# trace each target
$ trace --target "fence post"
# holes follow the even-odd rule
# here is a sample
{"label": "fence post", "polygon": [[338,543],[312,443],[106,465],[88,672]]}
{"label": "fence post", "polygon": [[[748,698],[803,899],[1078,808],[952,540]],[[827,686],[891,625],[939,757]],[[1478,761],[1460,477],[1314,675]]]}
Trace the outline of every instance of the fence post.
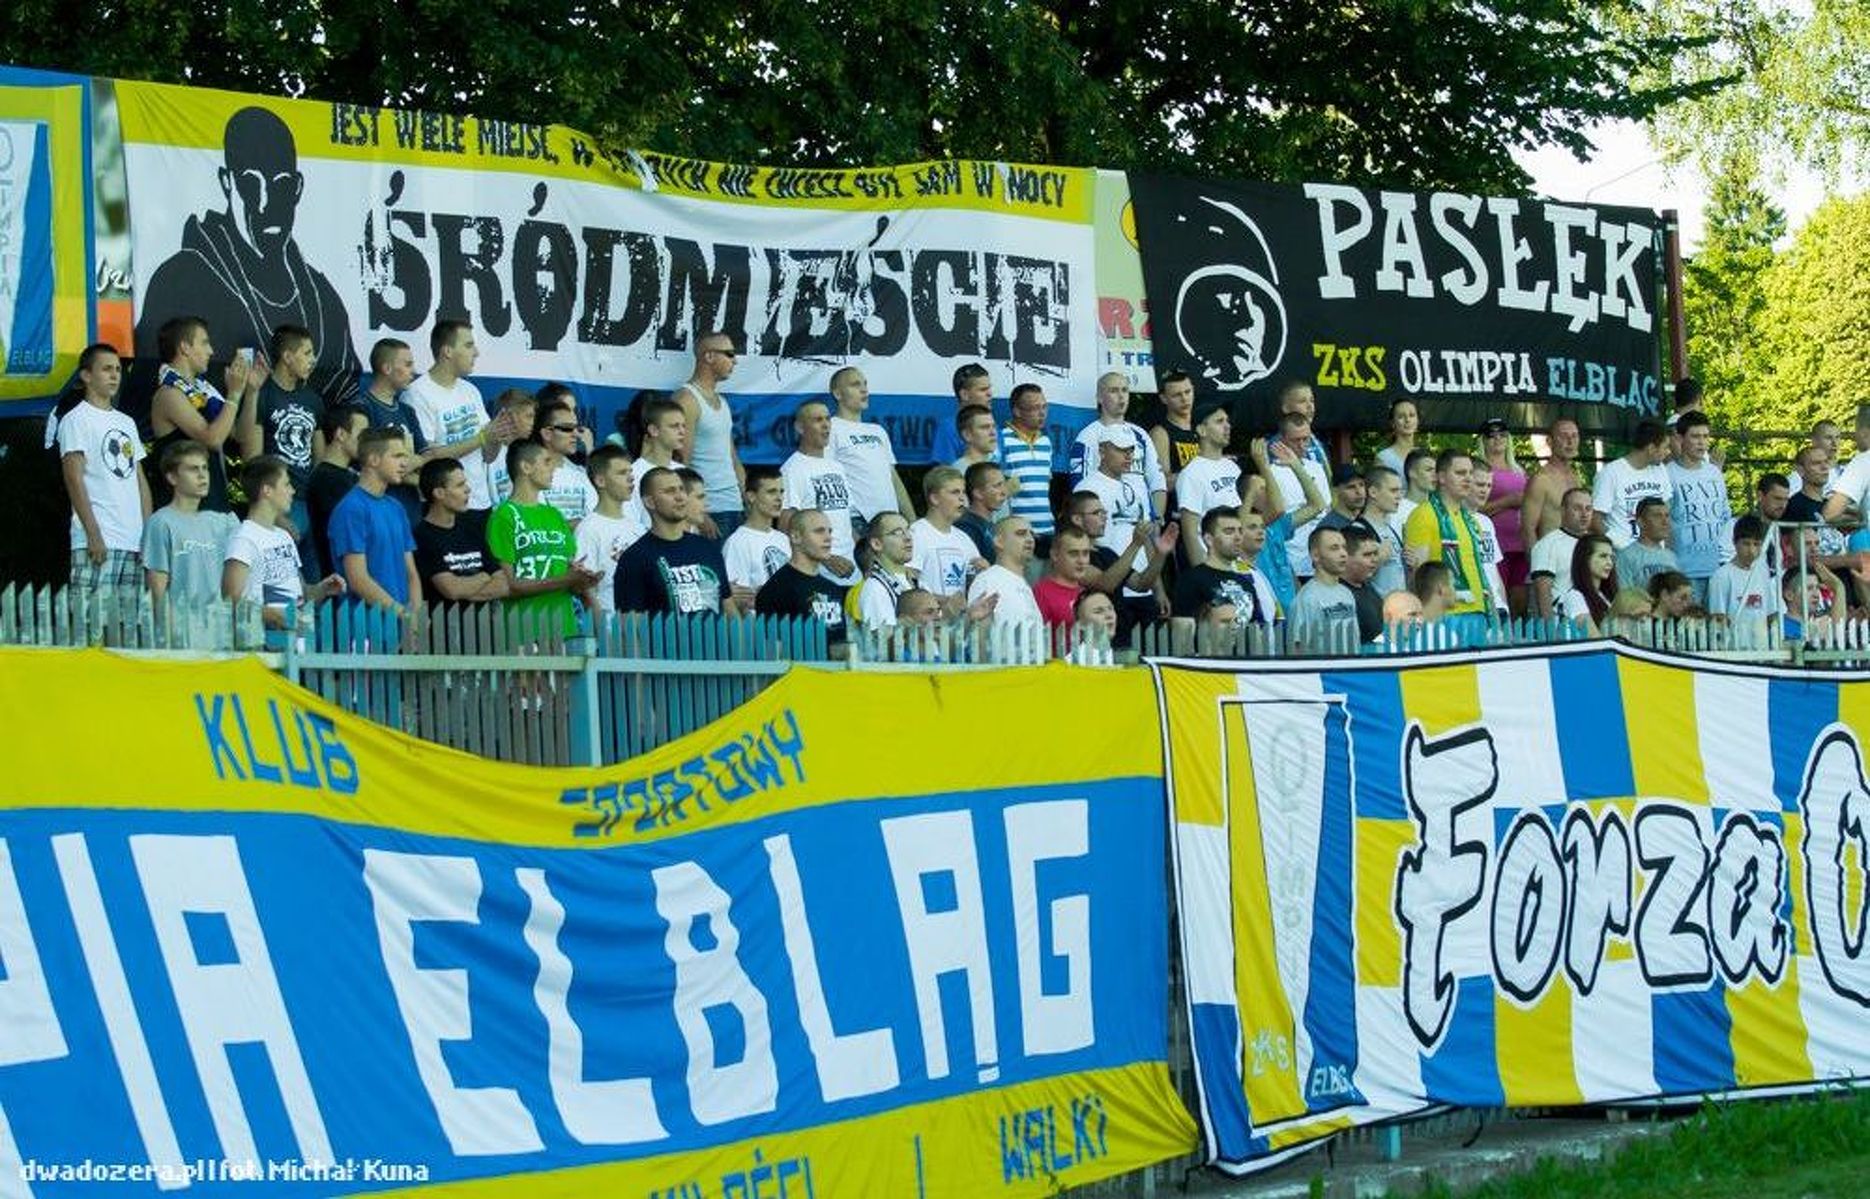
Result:
{"label": "fence post", "polygon": [[565,640],[565,652],[581,657],[581,666],[570,685],[569,754],[572,763],[594,766],[602,764],[602,740],[600,716],[598,656],[598,636],[581,628],[579,634]]}
{"label": "fence post", "polygon": [[[285,677],[289,683],[295,686],[301,685],[301,671],[300,652],[302,640],[300,633],[299,606],[292,603],[287,610],[287,621],[289,633],[285,639],[282,664]],[[230,613],[230,622],[237,625],[239,617],[237,611]],[[313,620],[317,621],[317,610],[315,605],[312,610]],[[232,634],[235,644],[239,642],[238,632]]]}

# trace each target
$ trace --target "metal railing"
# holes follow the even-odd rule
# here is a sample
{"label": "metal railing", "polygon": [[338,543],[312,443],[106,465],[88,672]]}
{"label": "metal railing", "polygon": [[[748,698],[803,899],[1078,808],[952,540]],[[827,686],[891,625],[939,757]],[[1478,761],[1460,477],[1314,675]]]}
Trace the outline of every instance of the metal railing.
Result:
{"label": "metal railing", "polygon": [[79,647],[98,645],[149,651],[184,651],[195,654],[240,653],[264,650],[265,640],[262,609],[256,604],[218,600],[205,603],[158,603],[141,587],[88,588],[8,585],[0,589],[0,645]]}
{"label": "metal railing", "polygon": [[[1150,656],[1244,660],[1408,654],[1571,642],[1583,636],[1573,624],[1545,619],[1395,628],[1376,644],[1360,644],[1350,627],[1303,639],[1287,625],[1219,625],[1179,619],[1137,627],[1121,649],[1099,628],[1048,629],[1038,625],[937,626],[855,630],[846,644],[830,644],[824,624],[809,618],[615,615],[570,630],[487,605],[437,605],[406,618],[351,602],[331,601],[270,628],[255,605],[217,601],[205,605],[154,604],[141,588],[78,590],[10,586],[0,590],[0,645],[105,646],[138,653],[258,654],[269,666],[346,710],[434,742],[495,759],[538,765],[595,764],[629,759],[722,718],[799,662],[839,671],[948,670],[1066,661],[1089,666],[1123,665]],[[1870,621],[1814,622],[1803,640],[1784,639],[1776,622],[1751,627],[1716,621],[1640,619],[1611,621],[1606,631],[1640,646],[1687,655],[1793,666],[1855,667],[1870,664]]]}
{"label": "metal railing", "polygon": [[[1303,637],[1287,624],[1216,625],[1180,618],[1135,630],[1136,651],[1140,657],[1192,657],[1251,660],[1277,658],[1383,656],[1571,643],[1589,639],[1578,624],[1549,618],[1518,618],[1505,621],[1398,626],[1374,642],[1362,642],[1354,627],[1336,627]],[[1840,624],[1822,640],[1788,641],[1776,624],[1740,625],[1705,619],[1611,618],[1603,634],[1647,648],[1693,656],[1794,665],[1870,660],[1870,621]]]}

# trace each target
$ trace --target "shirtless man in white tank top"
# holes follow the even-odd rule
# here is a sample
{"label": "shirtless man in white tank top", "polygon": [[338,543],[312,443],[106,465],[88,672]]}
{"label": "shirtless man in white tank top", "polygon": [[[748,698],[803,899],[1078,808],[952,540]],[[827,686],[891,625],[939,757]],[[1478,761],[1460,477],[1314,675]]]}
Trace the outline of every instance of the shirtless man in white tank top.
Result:
{"label": "shirtless man in white tank top", "polygon": [[716,389],[734,370],[737,354],[732,334],[712,330],[697,336],[695,366],[689,380],[675,390],[673,398],[681,405],[691,433],[686,463],[702,475],[707,487],[707,514],[698,522],[702,535],[723,540],[743,519],[742,498],[745,474],[734,448],[732,413],[727,401]]}

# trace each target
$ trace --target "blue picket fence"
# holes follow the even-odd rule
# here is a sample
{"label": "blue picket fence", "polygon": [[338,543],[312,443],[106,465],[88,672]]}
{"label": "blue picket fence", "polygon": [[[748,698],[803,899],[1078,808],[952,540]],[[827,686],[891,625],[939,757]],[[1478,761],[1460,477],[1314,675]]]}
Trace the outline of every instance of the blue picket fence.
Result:
{"label": "blue picket fence", "polygon": [[[797,618],[615,615],[573,629],[490,605],[438,605],[405,617],[344,600],[330,601],[270,628],[254,606],[220,601],[194,608],[153,605],[145,591],[0,588],[0,644],[59,646],[106,645],[132,652],[254,653],[298,683],[352,712],[423,738],[491,758],[541,765],[611,762],[635,756],[728,714],[797,663],[841,670],[963,669],[1064,660],[1094,666],[1134,662],[1140,657],[1272,658],[1309,655],[1413,654],[1578,640],[1575,625],[1539,620],[1433,625],[1394,632],[1378,646],[1361,646],[1344,636],[1301,643],[1286,626],[1215,626],[1179,619],[1136,629],[1130,646],[1115,650],[1099,630],[1052,631],[1014,626],[857,631],[847,645],[831,646],[821,622]],[[1870,661],[1870,626],[1842,625],[1807,643],[1784,641],[1775,630],[1747,630],[1713,622],[1641,620],[1610,630],[1640,645],[1687,654],[1797,665],[1860,666]]]}

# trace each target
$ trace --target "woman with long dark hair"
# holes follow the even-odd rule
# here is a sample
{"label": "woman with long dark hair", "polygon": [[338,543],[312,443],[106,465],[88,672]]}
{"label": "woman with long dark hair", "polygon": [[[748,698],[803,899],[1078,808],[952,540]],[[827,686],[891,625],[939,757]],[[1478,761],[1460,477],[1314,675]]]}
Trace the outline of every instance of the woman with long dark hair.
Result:
{"label": "woman with long dark hair", "polygon": [[1560,618],[1580,625],[1588,636],[1596,636],[1617,593],[1614,545],[1607,537],[1595,533],[1580,537],[1573,553],[1570,571],[1570,588],[1560,599],[1556,610]]}
{"label": "woman with long dark hair", "polygon": [[1404,397],[1398,397],[1392,401],[1390,408],[1390,423],[1391,441],[1377,453],[1377,463],[1387,466],[1407,481],[1407,459],[1417,447],[1416,441],[1419,428],[1419,412],[1414,400]]}

